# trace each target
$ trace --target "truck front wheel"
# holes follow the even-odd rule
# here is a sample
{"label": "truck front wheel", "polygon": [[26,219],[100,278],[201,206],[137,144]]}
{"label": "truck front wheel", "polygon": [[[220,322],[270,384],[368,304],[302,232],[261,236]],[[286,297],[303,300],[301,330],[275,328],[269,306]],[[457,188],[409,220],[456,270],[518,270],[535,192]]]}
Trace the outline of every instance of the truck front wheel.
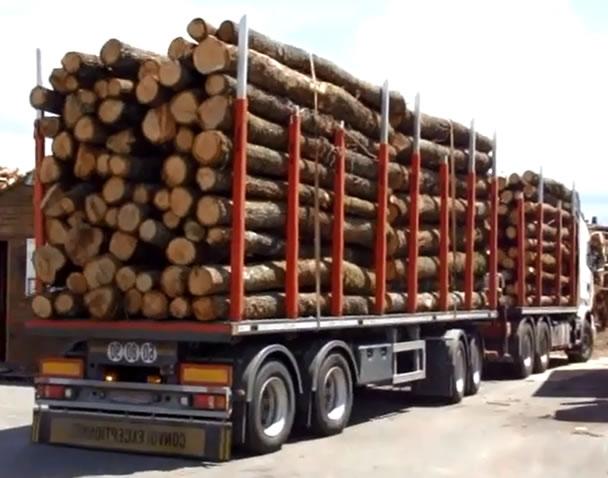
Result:
{"label": "truck front wheel", "polygon": [[314,396],[312,428],[315,433],[324,436],[340,433],[346,426],[350,418],[353,400],[353,387],[352,378],[349,366],[343,356],[339,354],[330,354],[323,362],[319,370],[316,386],[316,392]]}
{"label": "truck front wheel", "polygon": [[290,373],[282,363],[277,361],[269,361],[260,368],[256,376],[252,399],[248,406],[247,419],[247,433],[245,443],[246,448],[255,453],[269,453],[279,450],[288,438],[293,425],[295,414],[295,395],[293,382]]}
{"label": "truck front wheel", "polygon": [[530,376],[533,370],[533,360],[535,348],[534,335],[533,330],[529,323],[525,322],[521,322],[519,325],[516,338],[518,343],[514,359],[515,373],[517,377],[522,379]]}
{"label": "truck front wheel", "polygon": [[582,326],[582,331],[581,342],[575,351],[569,352],[567,354],[570,362],[579,362],[577,363],[587,362],[592,356],[594,344],[594,336],[591,322],[589,320],[585,320]]}

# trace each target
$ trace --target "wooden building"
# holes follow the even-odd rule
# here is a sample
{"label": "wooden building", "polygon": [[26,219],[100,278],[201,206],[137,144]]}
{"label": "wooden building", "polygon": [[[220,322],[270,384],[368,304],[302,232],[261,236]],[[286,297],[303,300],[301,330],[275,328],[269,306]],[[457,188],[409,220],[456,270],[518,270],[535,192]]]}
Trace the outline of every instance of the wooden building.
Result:
{"label": "wooden building", "polygon": [[64,346],[61,341],[30,336],[25,329],[24,322],[32,317],[31,300],[35,285],[35,275],[31,259],[34,249],[33,212],[33,176],[31,172],[8,182],[0,182],[0,362],[2,371],[27,375],[33,373],[41,356],[59,352]]}

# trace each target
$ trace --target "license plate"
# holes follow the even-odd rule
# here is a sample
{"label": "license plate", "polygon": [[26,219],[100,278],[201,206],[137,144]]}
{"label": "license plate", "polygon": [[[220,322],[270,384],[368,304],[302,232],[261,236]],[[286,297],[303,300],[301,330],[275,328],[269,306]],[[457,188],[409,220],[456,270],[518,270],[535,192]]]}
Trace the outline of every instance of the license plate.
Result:
{"label": "license plate", "polygon": [[52,420],[50,435],[50,442],[55,444],[74,445],[95,448],[165,454],[188,455],[203,455],[205,448],[205,431],[199,428],[184,426],[141,423],[120,423],[113,421],[105,422],[101,420],[79,418],[57,417]]}
{"label": "license plate", "polygon": [[158,401],[158,395],[148,392],[141,392],[131,391],[127,392],[119,391],[110,391],[107,396],[108,400],[115,403],[119,403],[135,405],[142,405],[151,404]]}

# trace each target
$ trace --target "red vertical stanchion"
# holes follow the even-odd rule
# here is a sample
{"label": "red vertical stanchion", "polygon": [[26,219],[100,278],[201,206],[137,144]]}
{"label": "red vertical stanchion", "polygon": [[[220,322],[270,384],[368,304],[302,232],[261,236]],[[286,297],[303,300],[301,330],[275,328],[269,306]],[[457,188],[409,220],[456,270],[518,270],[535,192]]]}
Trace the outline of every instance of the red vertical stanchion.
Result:
{"label": "red vertical stanchion", "polygon": [[570,228],[570,236],[571,240],[570,249],[569,271],[570,275],[570,305],[574,306],[578,306],[578,279],[577,260],[578,256],[575,251],[578,251],[578,203],[575,189],[573,184],[571,205],[572,209]]}
{"label": "red vertical stanchion", "polygon": [[232,216],[231,261],[230,304],[229,317],[233,322],[242,320],[244,309],[244,285],[245,231],[245,199],[247,128],[247,113],[248,107],[246,93],[247,73],[248,37],[246,17],[241,18],[239,27],[237,77],[237,96],[234,106],[234,149],[233,153]]}
{"label": "red vertical stanchion", "polygon": [[383,314],[385,310],[386,278],[386,230],[388,183],[388,110],[388,82],[384,82],[383,89],[381,111],[382,125],[380,139],[380,146],[378,154],[378,179],[377,202],[378,203],[376,220],[375,255],[375,269],[376,281],[374,310],[376,314]]}
{"label": "red vertical stanchion", "polygon": [[448,307],[449,277],[448,259],[449,243],[449,205],[448,201],[449,187],[449,177],[447,157],[443,157],[441,162],[439,173],[440,195],[440,220],[439,243],[439,310],[446,311]]}
{"label": "red vertical stanchion", "polygon": [[343,124],[337,130],[335,135],[336,157],[334,184],[334,204],[333,211],[334,217],[332,235],[332,244],[331,311],[332,316],[341,316],[343,312],[343,266],[344,244],[344,205],[345,183],[345,134]]}
{"label": "red vertical stanchion", "polygon": [[290,318],[297,318],[299,314],[298,301],[299,284],[298,279],[299,235],[299,196],[300,174],[299,170],[300,152],[300,116],[298,110],[290,117],[289,130],[289,155],[288,178],[287,224],[286,279],[285,289],[286,295],[286,315]]}
{"label": "red vertical stanchion", "polygon": [[517,217],[517,249],[518,253],[517,262],[517,300],[519,306],[526,306],[526,260],[525,256],[526,252],[526,228],[524,212],[524,201],[522,192],[518,192],[516,197]]}
{"label": "red vertical stanchion", "polygon": [[497,150],[496,135],[494,135],[492,158],[492,174],[490,186],[490,228],[489,261],[489,305],[491,309],[495,309],[498,305],[498,294],[497,290],[498,270],[498,188],[497,165]]}
{"label": "red vertical stanchion", "polygon": [[562,284],[561,279],[563,272],[563,255],[561,238],[563,233],[563,225],[562,204],[561,200],[557,203],[556,220],[557,235],[556,246],[556,270],[555,285],[557,301],[557,305],[561,305],[562,289]]}
{"label": "red vertical stanchion", "polygon": [[543,250],[543,231],[542,231],[544,224],[544,183],[543,174],[541,169],[538,189],[537,222],[537,231],[536,238],[537,236],[536,259],[536,285],[535,304],[540,307],[541,301],[543,294],[543,264],[542,260]]}
{"label": "red vertical stanchion", "polygon": [[473,261],[475,252],[474,247],[474,243],[476,191],[475,149],[476,151],[474,122],[471,121],[470,131],[469,152],[469,169],[467,179],[467,200],[465,242],[466,247],[465,258],[465,309],[468,310],[472,309],[472,300],[474,281]]}
{"label": "red vertical stanchion", "polygon": [[408,293],[407,310],[410,314],[416,312],[417,307],[418,285],[418,271],[417,267],[419,250],[418,245],[419,221],[419,197],[421,161],[419,144],[420,140],[420,111],[419,96],[417,94],[415,104],[415,116],[414,147],[411,156],[411,171],[409,189],[410,187],[409,222],[408,253],[407,288]]}

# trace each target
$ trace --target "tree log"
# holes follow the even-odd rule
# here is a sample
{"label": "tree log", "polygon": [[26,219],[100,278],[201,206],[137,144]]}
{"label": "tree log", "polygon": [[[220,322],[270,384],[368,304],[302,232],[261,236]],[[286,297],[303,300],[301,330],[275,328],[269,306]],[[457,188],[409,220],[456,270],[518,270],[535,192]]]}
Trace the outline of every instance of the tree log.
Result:
{"label": "tree log", "polygon": [[187,153],[189,154],[192,150],[193,145],[195,136],[193,131],[189,128],[185,126],[180,126],[174,139],[174,146],[177,152],[182,153]]}
{"label": "tree log", "polygon": [[159,320],[168,318],[169,302],[166,295],[161,292],[156,290],[146,292],[143,296],[142,305],[142,313],[147,318]]}
{"label": "tree log", "polygon": [[133,81],[128,79],[120,78],[112,78],[108,80],[108,96],[112,98],[120,98],[129,97],[134,91],[135,85]]}
{"label": "tree log", "polygon": [[62,116],[63,121],[69,129],[73,129],[81,118],[86,115],[94,114],[96,110],[97,96],[93,91],[87,90],[78,90],[78,91],[70,94],[66,97],[63,109]]}
{"label": "tree log", "polygon": [[177,297],[172,299],[169,305],[169,312],[171,316],[180,319],[184,319],[188,318],[192,315],[192,311],[190,299],[186,297]]}
{"label": "tree log", "polygon": [[78,121],[74,129],[74,135],[79,141],[101,145],[105,145],[108,135],[106,130],[102,124],[93,116],[83,116]]}
{"label": "tree log", "polygon": [[55,116],[46,116],[39,119],[39,125],[40,131],[44,137],[49,138],[54,138],[60,133],[63,128],[63,122],[61,117]]}
{"label": "tree log", "polygon": [[135,233],[139,228],[140,224],[142,224],[151,213],[151,209],[149,205],[146,205],[129,202],[120,207],[118,214],[118,226],[119,230],[129,233]]}
{"label": "tree log", "polygon": [[74,294],[80,295],[84,295],[88,290],[88,285],[85,277],[83,273],[78,271],[76,271],[69,274],[66,280],[66,288]]}
{"label": "tree log", "polygon": [[156,193],[153,200],[153,203],[156,208],[161,211],[165,211],[169,210],[170,206],[170,190],[166,188],[160,188]]}
{"label": "tree log", "polygon": [[108,166],[111,174],[118,177],[141,181],[158,181],[159,177],[158,171],[162,163],[162,159],[155,157],[135,157],[115,154],[110,157]]}
{"label": "tree log", "polygon": [[187,27],[187,31],[191,38],[197,42],[204,40],[208,35],[215,35],[217,29],[211,25],[201,18],[194,18],[189,22]]}
{"label": "tree log", "polygon": [[102,47],[99,55],[104,65],[111,68],[112,72],[118,76],[127,78],[132,77],[137,77],[141,63],[146,60],[151,59],[161,62],[165,59],[163,56],[158,54],[133,47],[116,39],[109,39]]}
{"label": "tree log", "polygon": [[82,295],[76,295],[67,291],[63,291],[56,296],[54,303],[54,308],[57,314],[63,317],[76,317],[80,315],[83,315],[85,310]]}
{"label": "tree log", "polygon": [[162,223],[153,219],[146,219],[139,227],[139,236],[144,242],[152,244],[164,250],[168,245],[169,243],[174,237],[173,233]]}
{"label": "tree log", "polygon": [[120,177],[112,176],[104,184],[102,190],[102,197],[108,205],[117,205],[129,200],[132,196],[133,192],[133,185]]}
{"label": "tree log", "polygon": [[121,265],[120,261],[111,254],[105,254],[88,261],[85,265],[83,271],[89,289],[91,290],[102,286],[109,285],[113,283],[117,272]]}
{"label": "tree log", "polygon": [[84,299],[85,304],[89,313],[92,318],[100,320],[108,320],[116,318],[121,310],[121,303],[119,291],[115,287],[109,286],[105,286],[90,291],[85,294]]}
{"label": "tree log", "polygon": [[63,94],[67,94],[77,90],[79,85],[76,77],[70,74],[62,68],[54,68],[51,72],[49,78],[49,82],[54,90],[59,93]]}
{"label": "tree log", "polygon": [[52,142],[52,152],[56,159],[63,160],[67,160],[71,158],[74,154],[76,148],[74,140],[71,134],[67,131],[63,131],[54,138]]}
{"label": "tree log", "polygon": [[78,148],[73,170],[74,176],[85,181],[91,179],[97,170],[97,157],[104,153],[106,151],[97,147],[91,146],[85,143],[81,143]]}
{"label": "tree log", "polygon": [[205,240],[206,236],[206,229],[195,220],[188,220],[183,224],[184,235],[187,239],[193,242],[197,243]]}
{"label": "tree log", "polygon": [[[543,240],[554,241],[557,239],[557,228],[547,225],[543,225],[542,230]],[[537,223],[527,223],[526,228],[526,234],[531,238],[536,238],[538,234],[537,229]],[[508,239],[515,240],[517,237],[517,230],[516,226],[507,226],[505,234]],[[562,240],[569,238],[570,234],[568,228],[562,228]]]}
{"label": "tree log", "polygon": [[139,81],[136,87],[136,97],[139,103],[146,105],[152,108],[158,107],[169,100],[171,98],[172,94],[171,90],[162,86],[157,77],[151,75],[145,77]]}
{"label": "tree log", "polygon": [[65,196],[61,200],[61,207],[66,214],[71,214],[82,207],[85,198],[95,190],[94,184],[82,182],[75,185],[75,186],[65,193]]}
{"label": "tree log", "polygon": [[179,297],[187,293],[188,285],[188,279],[190,271],[190,268],[184,266],[170,265],[162,271],[160,282],[161,289],[168,297],[173,298]]}
{"label": "tree log", "polygon": [[[313,83],[308,76],[290,69],[273,59],[254,50],[249,50],[249,81],[265,90],[280,96],[286,96],[296,103],[306,107],[313,108],[316,101],[320,111],[345,122],[369,137],[379,137],[380,131],[380,119],[377,113],[371,111],[345,90],[330,83],[320,81]],[[211,36],[200,42],[193,52],[193,61],[197,70],[204,75],[225,72],[233,75],[236,71],[236,65],[237,49],[233,45],[229,45]],[[393,109],[394,114],[398,110]]]}
{"label": "tree log", "polygon": [[159,285],[161,275],[161,271],[151,270],[153,271],[143,271],[137,274],[136,281],[136,289],[143,293],[150,291],[155,287]]}
{"label": "tree log", "polygon": [[68,227],[66,223],[59,219],[53,218],[45,218],[45,225],[46,237],[49,244],[55,246],[63,246],[65,243],[68,231]]}
{"label": "tree log", "polygon": [[173,39],[170,43],[167,52],[167,56],[172,60],[177,61],[181,60],[186,61],[192,57],[192,52],[196,44],[191,42],[180,36]]}
{"label": "tree log", "polygon": [[40,205],[41,210],[46,217],[58,218],[59,217],[65,216],[65,212],[62,207],[61,202],[65,195],[65,193],[60,184],[56,183],[47,189]]}
{"label": "tree log", "polygon": [[135,263],[140,262],[148,262],[157,258],[158,254],[152,249],[136,237],[121,231],[117,231],[112,234],[109,247],[109,251],[120,260],[124,262],[130,261]]}
{"label": "tree log", "polygon": [[162,218],[163,224],[172,230],[176,229],[180,226],[181,222],[181,218],[172,211],[169,210],[164,212]]}
{"label": "tree log", "polygon": [[176,122],[182,125],[192,125],[196,124],[198,120],[198,116],[197,112],[203,95],[200,89],[195,88],[181,92],[175,95],[170,102],[170,110]]}
{"label": "tree log", "polygon": [[165,104],[149,110],[146,114],[142,124],[142,131],[145,137],[153,144],[162,144],[171,141],[177,135],[177,125],[170,111],[169,104],[165,103]]}
{"label": "tree log", "polygon": [[79,52],[71,51],[64,55],[61,61],[62,65],[66,72],[72,74],[76,74],[81,77],[85,77],[92,78],[97,77],[104,73],[105,68],[98,56]]}
{"label": "tree log", "polygon": [[[429,279],[436,278],[439,273],[439,257],[419,256],[417,263],[418,275],[419,279]],[[407,277],[407,264],[405,260],[396,259],[387,262],[387,280],[391,281]],[[450,272],[459,274],[464,272],[466,254],[457,251],[454,255],[451,251],[448,255],[448,267]],[[474,257],[473,266],[473,271],[474,275],[480,275],[485,273],[487,268],[487,260],[485,255],[476,253]]]}
{"label": "tree log", "polygon": [[37,177],[42,184],[51,184],[59,181],[69,176],[69,170],[68,166],[65,162],[56,160],[54,156],[45,156],[41,162]]}
{"label": "tree log", "polygon": [[109,152],[104,152],[97,156],[96,161],[96,172],[98,176],[102,178],[106,178],[110,176],[109,165],[109,160],[111,156]]}
{"label": "tree log", "polygon": [[104,219],[105,225],[112,229],[116,229],[118,226],[118,216],[119,208],[117,207],[111,207],[109,208],[108,208],[105,214]]}
{"label": "tree log", "polygon": [[115,277],[115,281],[117,286],[121,291],[126,292],[134,287],[136,282],[137,274],[137,269],[133,266],[122,266],[116,273]]}
{"label": "tree log", "polygon": [[196,171],[196,164],[190,157],[174,154],[164,160],[162,167],[162,179],[165,184],[170,187],[173,187],[190,184],[194,184],[194,178]]}
{"label": "tree log", "polygon": [[194,72],[178,61],[168,61],[162,63],[159,70],[159,80],[162,85],[175,91],[180,91],[190,86],[198,79]]}
{"label": "tree log", "polygon": [[33,260],[37,278],[39,278],[44,284],[54,284],[60,282],[64,272],[68,263],[65,254],[57,247],[49,245],[42,245],[44,246],[37,247],[33,255]]}
{"label": "tree log", "polygon": [[62,115],[64,100],[64,96],[58,92],[46,88],[41,86],[36,86],[31,90],[30,97],[30,105],[36,109],[46,111],[58,115]]}
{"label": "tree log", "polygon": [[141,63],[139,68],[137,77],[140,81],[148,77],[152,77],[158,81],[158,74],[160,69],[160,65],[164,59],[154,58],[148,58]]}
{"label": "tree log", "polygon": [[[543,182],[544,190],[556,198],[566,201],[570,201],[572,196],[572,191],[557,181],[547,178],[543,178]],[[540,175],[530,170],[524,172],[522,179],[525,182],[537,187],[540,182]]]}
{"label": "tree log", "polygon": [[[339,85],[369,108],[379,111],[382,100],[382,91],[381,87],[364,81],[352,75],[326,59],[312,55],[312,60],[316,77],[333,85]],[[275,41],[264,35],[253,30],[249,30],[249,47],[254,50],[267,55],[278,62],[306,75],[312,75],[311,55],[302,49]],[[406,112],[406,105],[402,95],[395,91],[391,91],[389,98],[390,121],[394,126],[404,120]],[[231,21],[224,21],[220,26],[216,35],[223,41],[234,45],[238,43],[238,25]]]}
{"label": "tree log", "polygon": [[[410,200],[409,196],[399,195],[393,195],[389,197],[388,212],[388,219],[390,223],[403,223],[409,221],[409,210]],[[426,195],[420,195],[419,206],[420,222],[435,223],[439,222],[441,207],[441,202],[440,198]],[[448,200],[449,208],[449,215],[453,214],[459,223],[464,223],[466,219],[467,207],[467,201],[457,198],[454,202],[451,198]],[[478,220],[489,218],[489,205],[484,202],[475,202],[475,216]]]}
{"label": "tree log", "polygon": [[171,264],[185,266],[201,262],[208,253],[208,247],[203,243],[195,243],[183,237],[175,237],[168,245],[166,251],[166,256]]}
{"label": "tree log", "polygon": [[129,318],[135,318],[132,316],[136,316],[141,313],[142,306],[143,302],[143,294],[134,288],[132,288],[125,292],[124,297],[125,311]]}
{"label": "tree log", "polygon": [[158,184],[150,183],[139,183],[135,185],[132,196],[132,200],[136,203],[141,204],[152,204],[156,193],[160,190],[160,186]]}
{"label": "tree log", "polygon": [[43,319],[48,319],[52,317],[54,312],[53,308],[53,304],[54,294],[47,293],[43,294],[36,294],[32,300],[32,310],[35,317]]}
{"label": "tree log", "polygon": [[186,188],[181,186],[172,189],[170,195],[170,211],[180,218],[184,218],[193,213],[197,205],[197,202],[200,197],[200,192],[194,188]]}
{"label": "tree log", "polygon": [[70,260],[75,264],[82,267],[88,262],[99,254],[107,243],[103,230],[96,227],[92,227],[86,224],[81,224],[69,230],[65,242],[65,251]]}
{"label": "tree log", "polygon": [[93,90],[99,100],[102,100],[108,97],[108,80],[104,78],[96,80],[93,86]]}
{"label": "tree log", "polygon": [[[191,269],[188,283],[190,293],[196,296],[213,295],[230,291],[230,266],[198,266]],[[246,266],[244,270],[245,288],[246,293],[252,292],[268,291],[282,288],[285,283],[286,261],[274,261]],[[348,262],[343,261],[343,284],[345,293],[362,294],[373,294],[375,287],[375,277],[374,273]],[[298,274],[300,287],[309,287],[314,286],[316,278],[316,261],[312,259],[298,260]],[[322,286],[326,286],[330,283],[331,277],[332,262],[331,258],[322,258],[319,269],[319,274]]]}
{"label": "tree log", "polygon": [[119,128],[126,128],[129,126],[142,120],[144,112],[139,105],[116,98],[108,98],[103,100],[98,109],[97,114],[102,123]]}
{"label": "tree log", "polygon": [[134,154],[140,152],[148,152],[149,148],[148,145],[132,127],[118,132],[109,136],[106,142],[106,147],[115,154]]}

